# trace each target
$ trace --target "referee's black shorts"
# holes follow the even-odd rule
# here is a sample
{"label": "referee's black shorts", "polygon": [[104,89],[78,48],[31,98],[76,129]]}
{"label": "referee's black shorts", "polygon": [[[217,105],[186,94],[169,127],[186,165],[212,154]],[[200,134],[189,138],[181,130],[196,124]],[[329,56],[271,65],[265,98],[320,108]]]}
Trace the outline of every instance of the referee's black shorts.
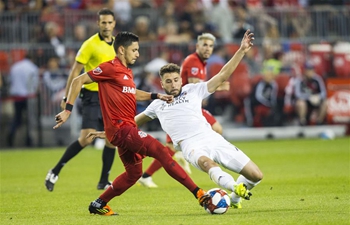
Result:
{"label": "referee's black shorts", "polygon": [[98,94],[99,93],[95,91],[91,91],[84,89],[83,88],[81,92],[82,106],[82,128],[80,129],[94,129],[98,131],[103,131],[104,129],[103,121],[100,106]]}

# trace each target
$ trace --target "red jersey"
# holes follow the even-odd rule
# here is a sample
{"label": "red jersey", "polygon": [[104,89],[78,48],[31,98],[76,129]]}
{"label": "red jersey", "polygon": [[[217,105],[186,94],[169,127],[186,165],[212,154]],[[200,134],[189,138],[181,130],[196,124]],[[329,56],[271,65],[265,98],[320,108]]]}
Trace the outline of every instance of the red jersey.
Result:
{"label": "red jersey", "polygon": [[123,123],[127,123],[136,126],[134,119],[136,112],[136,88],[133,79],[132,70],[124,66],[117,57],[114,59],[101,64],[93,70],[86,72],[92,80],[98,83],[100,104],[102,114],[104,123],[104,130],[109,141],[113,140],[113,137]]}
{"label": "red jersey", "polygon": [[183,85],[189,84],[188,83],[188,78],[198,78],[202,81],[205,81],[207,72],[206,69],[206,63],[202,61],[197,53],[195,52],[186,57],[182,65],[180,74],[182,78],[182,81]]}

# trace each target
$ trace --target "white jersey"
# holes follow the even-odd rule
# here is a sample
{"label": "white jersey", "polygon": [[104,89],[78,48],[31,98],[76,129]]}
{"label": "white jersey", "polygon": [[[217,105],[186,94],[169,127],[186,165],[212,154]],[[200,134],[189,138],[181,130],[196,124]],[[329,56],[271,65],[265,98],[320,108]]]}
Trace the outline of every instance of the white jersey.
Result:
{"label": "white jersey", "polygon": [[181,94],[175,98],[173,102],[169,104],[161,100],[154,100],[146,109],[143,113],[152,119],[157,118],[159,119],[163,130],[171,137],[175,147],[179,145],[178,143],[181,141],[180,148],[183,153],[185,159],[198,169],[202,170],[198,163],[198,161],[201,156],[205,156],[211,159],[217,163],[224,166],[232,171],[239,173],[250,160],[243,152],[223,138],[221,135],[212,130],[211,126],[206,120],[202,113],[202,100],[210,95],[207,89],[207,82],[200,82],[202,83],[190,84],[183,86]]}
{"label": "white jersey", "polygon": [[182,91],[180,95],[176,97],[172,103],[167,103],[158,99],[154,100],[146,109],[143,113],[147,116],[153,119],[158,118],[163,129],[170,137],[176,146],[178,142],[197,135],[201,133],[211,132],[212,130],[211,126],[206,120],[202,113],[202,100],[210,95],[207,86],[207,82],[200,82],[202,83],[188,84],[182,87]]}

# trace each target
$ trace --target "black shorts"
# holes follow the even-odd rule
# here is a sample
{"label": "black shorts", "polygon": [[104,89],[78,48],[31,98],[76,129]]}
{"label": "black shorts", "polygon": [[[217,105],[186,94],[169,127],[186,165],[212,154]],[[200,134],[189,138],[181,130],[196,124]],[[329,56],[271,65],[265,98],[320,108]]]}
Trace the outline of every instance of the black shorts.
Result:
{"label": "black shorts", "polygon": [[104,129],[103,121],[100,106],[98,92],[94,91],[90,91],[85,89],[82,89],[81,93],[82,105],[82,129],[94,129],[98,131],[103,131]]}

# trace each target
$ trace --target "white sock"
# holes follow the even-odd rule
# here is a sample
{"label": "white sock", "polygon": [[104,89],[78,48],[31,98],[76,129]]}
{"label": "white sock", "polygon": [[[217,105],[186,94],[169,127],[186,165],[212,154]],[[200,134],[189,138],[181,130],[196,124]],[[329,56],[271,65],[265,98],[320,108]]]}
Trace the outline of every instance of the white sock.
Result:
{"label": "white sock", "polygon": [[233,191],[233,185],[237,184],[236,183],[233,177],[229,174],[223,171],[222,170],[220,167],[211,167],[213,168],[209,169],[208,173],[211,179],[212,180],[218,185],[223,188]]}
{"label": "white sock", "polygon": [[[248,190],[250,190],[256,186],[256,185],[260,183],[260,181],[258,182],[254,182],[249,180],[242,175],[240,175],[237,179],[237,184],[244,183],[247,187]],[[241,197],[237,195],[233,192],[231,197],[231,201],[234,203],[236,203],[240,202]]]}
{"label": "white sock", "polygon": [[260,183],[260,181],[258,182],[254,182],[249,180],[242,175],[240,175],[237,179],[237,184],[242,183],[244,183],[247,187],[248,191],[249,190],[253,189],[256,185]]}

